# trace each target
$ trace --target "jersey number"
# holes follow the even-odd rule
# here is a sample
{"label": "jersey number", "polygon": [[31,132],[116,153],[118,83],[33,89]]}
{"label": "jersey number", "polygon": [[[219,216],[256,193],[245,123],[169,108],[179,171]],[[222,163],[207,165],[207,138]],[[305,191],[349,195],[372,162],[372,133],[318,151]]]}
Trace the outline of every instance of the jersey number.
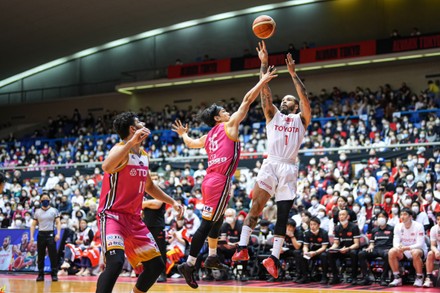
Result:
{"label": "jersey number", "polygon": [[288,145],[288,135],[285,135],[285,145]]}
{"label": "jersey number", "polygon": [[145,187],[146,183],[145,181],[141,181],[139,187],[139,193],[144,193],[145,191]]}

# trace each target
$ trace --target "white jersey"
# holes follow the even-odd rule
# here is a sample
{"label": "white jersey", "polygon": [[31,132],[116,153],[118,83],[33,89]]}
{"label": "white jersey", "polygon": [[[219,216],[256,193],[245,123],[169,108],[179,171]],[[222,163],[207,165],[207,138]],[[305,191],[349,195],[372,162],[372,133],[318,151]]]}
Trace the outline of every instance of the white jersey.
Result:
{"label": "white jersey", "polygon": [[436,225],[432,227],[430,231],[430,240],[431,242],[435,242],[437,243],[437,247],[440,251],[440,229],[439,225]]}
{"label": "white jersey", "polygon": [[401,245],[406,246],[410,246],[412,249],[417,248],[423,250],[424,253],[427,254],[427,246],[425,240],[425,235],[424,226],[420,223],[413,220],[411,225],[409,229],[406,229],[404,223],[399,223],[394,227],[394,231],[393,246],[397,248]]}
{"label": "white jersey", "polygon": [[299,114],[294,114],[284,115],[278,109],[271,121],[266,125],[268,146],[268,158],[282,159],[289,161],[296,162],[297,156],[305,134],[305,130]]}
{"label": "white jersey", "polygon": [[0,270],[3,271],[8,271],[10,266],[13,255],[12,251],[12,247],[13,246],[9,245],[8,246],[6,249],[2,247],[0,249]]}

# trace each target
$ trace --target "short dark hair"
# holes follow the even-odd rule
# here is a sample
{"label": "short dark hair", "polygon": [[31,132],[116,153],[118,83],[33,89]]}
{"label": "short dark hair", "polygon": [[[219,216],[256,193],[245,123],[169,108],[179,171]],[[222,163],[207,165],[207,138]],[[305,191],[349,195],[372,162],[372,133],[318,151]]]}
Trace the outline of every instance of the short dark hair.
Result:
{"label": "short dark hair", "polygon": [[209,107],[204,110],[200,115],[199,119],[204,123],[211,127],[215,126],[216,125],[216,121],[215,118],[223,108],[214,103]]}
{"label": "short dark hair", "polygon": [[414,215],[413,216],[413,211],[411,209],[407,208],[403,208],[402,210],[401,208],[400,214],[405,213],[406,213],[411,216],[413,217]]}
{"label": "short dark hair", "polygon": [[296,228],[296,221],[293,219],[288,219],[287,225],[289,226],[289,225],[295,228]]}
{"label": "short dark hair", "polygon": [[321,223],[321,222],[319,218],[315,216],[311,218],[310,221],[311,223],[312,221],[318,224],[319,226]]}
{"label": "short dark hair", "polygon": [[385,210],[381,210],[376,216],[377,217],[380,215],[382,215],[388,219],[388,217],[389,217],[387,212]]}
{"label": "short dark hair", "polygon": [[129,127],[134,125],[135,121],[135,118],[137,118],[136,114],[132,112],[125,112],[116,116],[113,122],[113,127],[116,132],[120,137],[122,139],[126,139],[129,135]]}

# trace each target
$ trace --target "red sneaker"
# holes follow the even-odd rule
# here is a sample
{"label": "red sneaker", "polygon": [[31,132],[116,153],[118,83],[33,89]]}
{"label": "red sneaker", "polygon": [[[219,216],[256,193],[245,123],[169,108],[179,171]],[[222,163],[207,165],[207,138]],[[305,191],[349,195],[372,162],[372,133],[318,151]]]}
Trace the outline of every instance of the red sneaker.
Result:
{"label": "red sneaker", "polygon": [[266,269],[269,274],[276,279],[278,278],[278,266],[279,268],[278,262],[279,262],[275,257],[271,256],[265,259],[264,259],[262,263],[263,265]]}
{"label": "red sneaker", "polygon": [[247,261],[251,258],[249,256],[248,249],[246,248],[241,248],[243,249],[238,248],[232,257],[232,261]]}

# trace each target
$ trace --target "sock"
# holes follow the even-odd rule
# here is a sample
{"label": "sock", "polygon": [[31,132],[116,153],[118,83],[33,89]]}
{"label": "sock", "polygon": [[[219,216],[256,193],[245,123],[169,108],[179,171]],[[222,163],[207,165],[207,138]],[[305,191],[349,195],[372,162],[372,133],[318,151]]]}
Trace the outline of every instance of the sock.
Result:
{"label": "sock", "polygon": [[417,274],[417,278],[419,279],[423,279],[423,276],[425,275],[421,274]]}
{"label": "sock", "polygon": [[212,248],[214,249],[210,248],[209,249],[209,256],[217,255],[217,248]]}
{"label": "sock", "polygon": [[193,266],[195,265],[196,261],[197,258],[190,255],[189,255],[186,262],[187,262],[188,265]]}
{"label": "sock", "polygon": [[248,226],[244,225],[242,228],[239,244],[239,246],[243,246],[247,247],[248,245],[250,236],[252,232],[252,228],[251,228]]}
{"label": "sock", "polygon": [[273,245],[272,254],[274,256],[278,259],[279,259],[282,247],[284,242],[284,238],[282,237],[274,237],[274,241]]}
{"label": "sock", "polygon": [[400,279],[400,275],[399,272],[393,272],[394,278],[396,279]]}

